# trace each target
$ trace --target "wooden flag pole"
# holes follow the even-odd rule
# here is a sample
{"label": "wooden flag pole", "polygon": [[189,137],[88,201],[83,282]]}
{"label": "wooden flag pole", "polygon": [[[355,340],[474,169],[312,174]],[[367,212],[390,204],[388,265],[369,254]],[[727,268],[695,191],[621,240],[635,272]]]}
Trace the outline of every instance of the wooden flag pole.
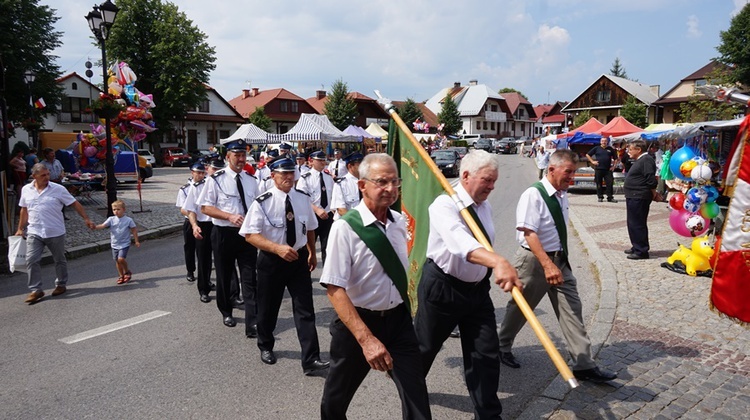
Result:
{"label": "wooden flag pole", "polygon": [[[455,191],[434,162],[413,135],[411,131],[390,104],[386,104],[386,109],[394,120],[401,131],[405,133],[416,150],[438,180],[445,191],[461,209],[460,214],[474,235],[486,250],[494,253],[492,246],[470,214],[467,207],[463,206]],[[552,342],[550,338],[518,288],[514,286],[511,291],[512,296],[554,364],[563,378],[573,389],[579,385],[572,372]],[[377,95],[382,98],[376,90]]]}

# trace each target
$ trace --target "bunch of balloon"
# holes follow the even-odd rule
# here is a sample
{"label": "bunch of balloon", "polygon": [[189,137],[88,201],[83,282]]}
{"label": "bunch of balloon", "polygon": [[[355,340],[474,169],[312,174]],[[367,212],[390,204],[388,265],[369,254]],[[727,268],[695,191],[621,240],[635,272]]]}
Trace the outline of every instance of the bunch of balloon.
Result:
{"label": "bunch of balloon", "polygon": [[672,209],[669,219],[670,226],[674,232],[681,236],[688,237],[695,237],[703,235],[710,228],[710,220],[719,214],[719,207],[715,202],[719,195],[718,190],[710,184],[713,172],[706,160],[696,154],[694,150],[686,145],[679,149],[670,157],[669,166],[673,176],[684,181],[693,182],[694,186],[685,193],[679,192],[670,198],[669,204]]}
{"label": "bunch of balloon", "polygon": [[[100,125],[96,126],[92,125],[91,133],[79,133],[76,139],[70,147],[76,160],[77,165],[79,172],[104,172],[104,163],[106,155],[106,135],[104,131],[104,127]],[[113,154],[117,150],[113,148]]]}
{"label": "bunch of balloon", "polygon": [[157,129],[150,109],[155,107],[152,95],[141,92],[134,85],[138,77],[126,62],[117,62],[109,69],[108,90],[109,94],[120,97],[126,107],[117,117],[111,120],[112,133],[120,139],[132,142],[139,142],[146,138],[147,134]]}

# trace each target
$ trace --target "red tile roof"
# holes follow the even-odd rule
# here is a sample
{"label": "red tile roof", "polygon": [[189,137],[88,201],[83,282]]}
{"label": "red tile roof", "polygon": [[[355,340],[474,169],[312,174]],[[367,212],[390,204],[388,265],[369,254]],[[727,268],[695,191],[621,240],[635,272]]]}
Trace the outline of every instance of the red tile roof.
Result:
{"label": "red tile roof", "polygon": [[275,99],[293,100],[304,101],[304,99],[282,88],[273,89],[262,91],[255,88],[252,90],[244,89],[242,94],[230,100],[229,104],[237,110],[242,116],[246,118],[255,111],[256,107],[264,107],[270,102]]}

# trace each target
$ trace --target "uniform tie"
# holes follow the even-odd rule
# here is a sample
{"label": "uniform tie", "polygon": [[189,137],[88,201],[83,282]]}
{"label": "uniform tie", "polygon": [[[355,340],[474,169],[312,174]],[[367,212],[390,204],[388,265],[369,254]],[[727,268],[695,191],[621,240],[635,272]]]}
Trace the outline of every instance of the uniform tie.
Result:
{"label": "uniform tie", "polygon": [[336,160],[335,173],[335,177],[338,177],[339,175],[339,168],[340,160]]}
{"label": "uniform tie", "polygon": [[243,216],[247,213],[248,209],[246,203],[245,194],[243,186],[241,180],[241,173],[236,175],[235,179],[237,184],[238,193],[239,193],[244,211]]}
{"label": "uniform tie", "polygon": [[294,217],[294,213],[291,201],[288,194],[285,201],[286,223],[286,241],[289,246],[294,247],[296,240],[296,231]]}
{"label": "uniform tie", "polygon": [[324,176],[322,172],[320,174],[320,186],[321,192],[320,201],[320,205],[324,210],[328,205],[328,201],[325,182],[324,181]]}

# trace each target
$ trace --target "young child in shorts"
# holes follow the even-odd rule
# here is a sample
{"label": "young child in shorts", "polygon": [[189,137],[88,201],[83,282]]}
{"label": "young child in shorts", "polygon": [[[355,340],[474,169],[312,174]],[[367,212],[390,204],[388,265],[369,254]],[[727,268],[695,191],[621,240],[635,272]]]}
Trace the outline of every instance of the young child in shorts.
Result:
{"label": "young child in shorts", "polygon": [[119,276],[117,280],[117,284],[124,284],[131,280],[132,274],[128,266],[126,259],[130,246],[132,233],[136,246],[140,247],[137,228],[135,223],[132,218],[125,216],[125,204],[120,200],[112,202],[112,210],[114,215],[105,220],[104,223],[94,226],[97,230],[106,228],[110,228],[111,246],[112,252],[116,265]]}

